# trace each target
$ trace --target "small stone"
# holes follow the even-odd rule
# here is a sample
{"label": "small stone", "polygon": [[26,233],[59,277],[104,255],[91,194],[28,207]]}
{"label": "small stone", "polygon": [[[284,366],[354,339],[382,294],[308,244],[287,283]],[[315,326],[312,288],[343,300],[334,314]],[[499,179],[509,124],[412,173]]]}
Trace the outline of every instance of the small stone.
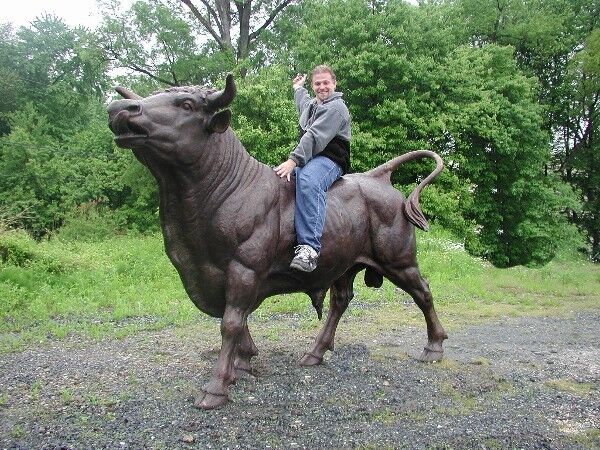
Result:
{"label": "small stone", "polygon": [[188,443],[193,443],[195,440],[195,436],[191,434],[184,434],[181,439],[183,442]]}
{"label": "small stone", "polygon": [[384,385],[382,386],[390,386],[390,385],[389,381],[385,380],[384,380],[382,384]]}

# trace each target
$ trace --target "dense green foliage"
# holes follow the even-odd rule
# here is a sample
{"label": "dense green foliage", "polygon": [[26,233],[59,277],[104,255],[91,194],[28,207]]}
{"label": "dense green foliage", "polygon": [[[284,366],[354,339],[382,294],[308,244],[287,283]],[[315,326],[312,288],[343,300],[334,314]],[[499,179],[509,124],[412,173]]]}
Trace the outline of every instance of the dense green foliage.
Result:
{"label": "dense green foliage", "polygon": [[[45,17],[15,32],[9,25],[0,26],[0,221],[25,228],[38,239],[51,233],[93,238],[95,233],[84,224],[97,215],[106,218],[96,237],[106,236],[107,228],[147,230],[157,226],[156,184],[129,152],[115,148],[106,123],[105,104],[113,78],[144,95],[167,85],[211,83],[221,85],[225,72],[234,71],[238,76],[238,95],[232,107],[234,130],[249,151],[261,161],[272,166],[284,159],[295,143],[297,128],[290,81],[295,72],[308,72],[316,64],[327,63],[333,67],[353,117],[352,164],[355,171],[365,171],[403,152],[424,148],[439,152],[449,168],[423,194],[422,205],[429,220],[452,231],[472,254],[484,257],[499,267],[546,264],[564,247],[575,249],[587,246],[575,226],[586,236],[590,257],[600,259],[600,194],[597,108],[600,97],[600,33],[597,22],[598,6],[593,0],[466,0],[422,1],[418,7],[401,1],[327,0],[246,2],[247,11],[232,1],[230,15],[215,12],[208,20],[210,0],[195,14],[188,3],[165,0],[133,3],[128,11],[120,11],[117,0],[105,1],[103,24],[96,30],[70,29],[59,18]],[[404,166],[394,176],[394,182],[407,193],[431,168],[426,162]]]}

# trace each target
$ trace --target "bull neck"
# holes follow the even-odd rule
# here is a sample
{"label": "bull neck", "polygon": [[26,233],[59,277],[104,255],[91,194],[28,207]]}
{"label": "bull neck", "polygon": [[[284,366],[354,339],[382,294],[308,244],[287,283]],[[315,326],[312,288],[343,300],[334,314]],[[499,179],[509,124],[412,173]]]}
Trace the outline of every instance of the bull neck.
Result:
{"label": "bull neck", "polygon": [[198,197],[207,204],[220,203],[234,191],[240,189],[244,189],[259,176],[264,165],[252,157],[246,150],[230,128],[225,133],[215,134],[207,141],[206,147],[202,150],[202,154],[191,168],[192,178],[183,187],[187,195]]}

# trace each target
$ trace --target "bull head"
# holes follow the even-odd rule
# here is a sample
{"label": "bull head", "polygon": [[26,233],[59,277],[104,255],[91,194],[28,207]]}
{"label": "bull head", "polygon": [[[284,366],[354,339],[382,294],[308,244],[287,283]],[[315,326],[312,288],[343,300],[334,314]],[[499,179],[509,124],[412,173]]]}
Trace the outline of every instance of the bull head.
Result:
{"label": "bull head", "polygon": [[144,98],[121,86],[114,88],[124,99],[112,102],[108,107],[110,128],[114,132],[117,145],[126,148],[139,148],[152,149],[165,156],[165,152],[172,153],[177,147],[180,157],[186,160],[186,149],[197,148],[197,145],[188,145],[188,143],[200,143],[206,138],[206,133],[224,133],[231,123],[231,113],[229,109],[223,109],[230,105],[237,93],[232,73],[226,76],[225,89],[218,91],[196,86],[171,88]]}

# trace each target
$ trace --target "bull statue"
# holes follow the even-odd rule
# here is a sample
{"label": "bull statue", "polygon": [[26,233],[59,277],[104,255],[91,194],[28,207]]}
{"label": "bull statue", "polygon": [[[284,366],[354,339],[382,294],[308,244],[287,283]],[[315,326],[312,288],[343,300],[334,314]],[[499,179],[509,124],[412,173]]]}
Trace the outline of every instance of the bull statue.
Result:
{"label": "bull statue", "polygon": [[[298,362],[305,367],[321,364],[326,350],[333,350],[336,328],[353,295],[353,281],[363,269],[366,286],[380,287],[385,277],[412,297],[425,316],[428,340],[419,360],[431,362],[441,360],[447,335],[437,317],[428,285],[419,272],[416,256],[415,226],[427,230],[428,224],[419,207],[419,193],[444,168],[441,158],[431,151],[417,151],[404,154],[368,172],[345,175],[328,191],[326,219],[318,268],[309,274],[289,268],[295,243],[294,220],[294,184],[278,177],[271,168],[255,159],[247,152],[230,127],[231,112],[228,108],[237,91],[230,73],[222,91],[201,87],[174,87],[144,98],[122,87],[115,88],[123,98],[108,105],[109,123],[119,147],[132,149],[136,158],[149,169],[158,182],[160,198],[160,220],[167,254],[176,269],[191,300],[204,313],[221,319],[221,348],[210,379],[194,402],[196,407],[207,409],[219,407],[227,402],[229,385],[238,377],[251,372],[251,358],[259,354],[247,326],[247,318],[269,296],[302,291],[309,296],[320,318],[326,292],[330,289],[330,304],[326,321],[309,351]],[[436,167],[406,199],[391,184],[391,173],[404,162],[425,157],[435,159]]]}

